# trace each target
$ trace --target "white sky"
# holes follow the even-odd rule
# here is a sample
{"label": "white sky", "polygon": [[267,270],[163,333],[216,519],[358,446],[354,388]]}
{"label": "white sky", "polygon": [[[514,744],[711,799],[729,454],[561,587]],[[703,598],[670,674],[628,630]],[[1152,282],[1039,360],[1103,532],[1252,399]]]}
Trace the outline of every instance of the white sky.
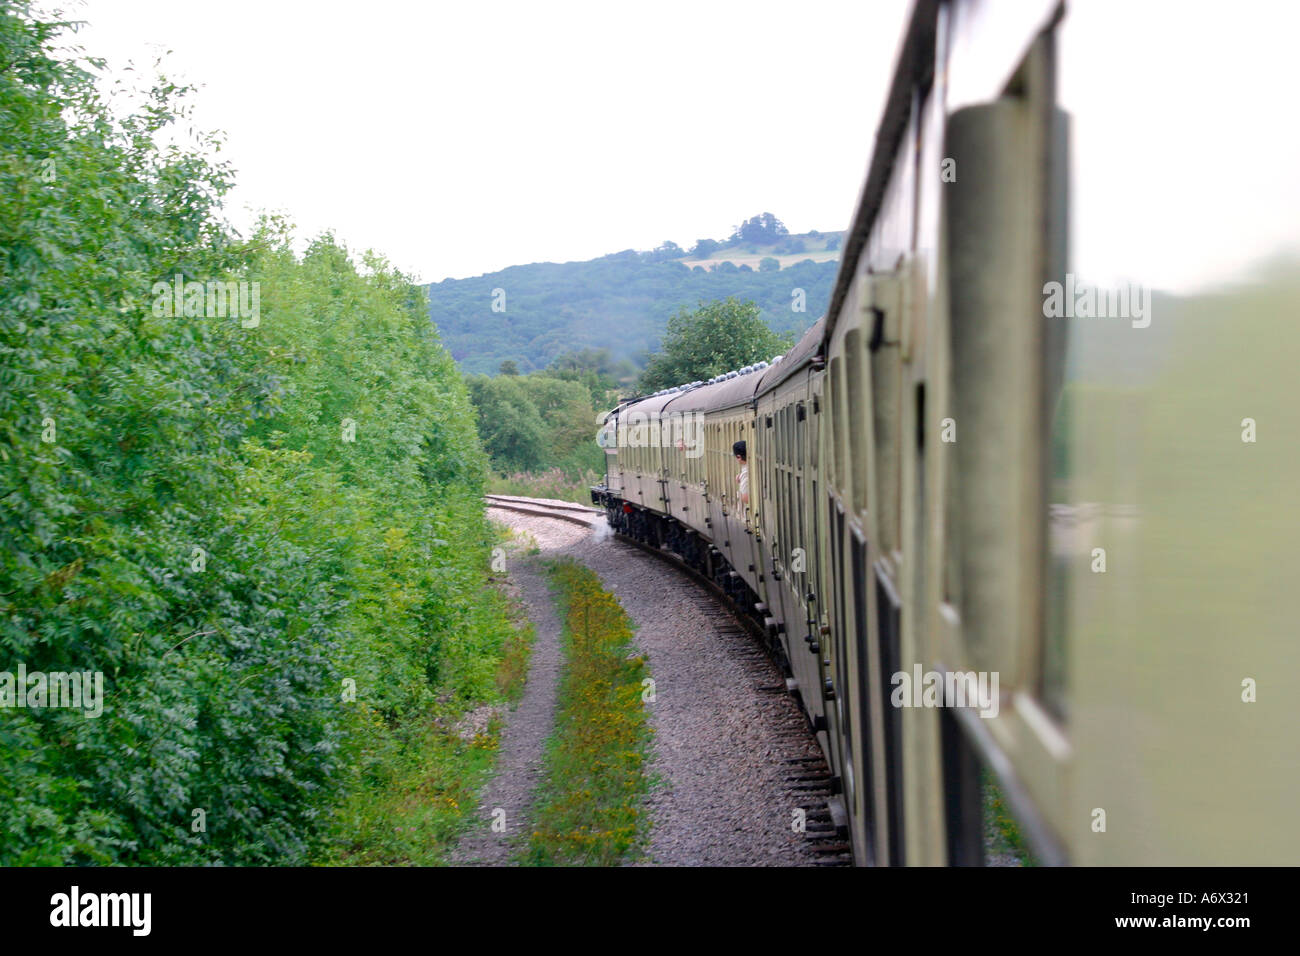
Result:
{"label": "white sky", "polygon": [[1279,254],[1300,255],[1300,123],[1296,123],[1296,41],[1300,33],[1300,4],[1292,0],[1236,0],[1226,4],[1203,0],[1075,0],[1070,5],[1060,45],[1059,101],[1071,117],[1072,262],[1077,273],[1104,285],[1136,280],[1168,291],[1189,292],[1249,277],[1257,264]]}
{"label": "white sky", "polygon": [[375,248],[399,267],[427,281],[475,275],[520,263],[585,259],[628,248],[649,249],[668,238],[687,248],[700,237],[722,238],[745,217],[770,210],[793,231],[846,229],[864,172],[907,6],[906,2],[747,2],[563,3],[247,0],[88,0],[67,10],[90,23],[75,41],[118,68],[130,60],[147,67],[166,49],[168,76],[198,84],[196,125],[229,134],[224,155],[238,172],[227,215],[242,228],[259,208],[285,211],[305,238],[329,227],[353,249]]}
{"label": "white sky", "polygon": [[[315,0],[64,0],[75,17],[92,22],[75,40],[119,68],[132,59],[147,68],[166,49],[170,76],[198,84],[196,125],[225,131],[238,180],[226,213],[242,229],[260,209],[283,211],[297,224],[300,241],[329,228],[354,250],[373,248],[424,281],[470,276],[528,262],[578,260],[672,240],[687,248],[699,237],[721,238],[744,217],[770,210],[795,232],[846,228],[859,190],[909,2],[905,0],[661,0],[655,3],[476,0],[372,0],[366,3]],[[1156,0],[1074,0],[1062,36],[1061,104],[1073,115],[1074,269],[1096,280],[1140,279],[1171,290],[1227,279],[1278,248],[1300,249],[1300,124],[1292,121],[1300,5],[1290,0],[1241,0],[1227,7]],[[1026,0],[981,0],[969,9],[993,19],[1021,10]]]}

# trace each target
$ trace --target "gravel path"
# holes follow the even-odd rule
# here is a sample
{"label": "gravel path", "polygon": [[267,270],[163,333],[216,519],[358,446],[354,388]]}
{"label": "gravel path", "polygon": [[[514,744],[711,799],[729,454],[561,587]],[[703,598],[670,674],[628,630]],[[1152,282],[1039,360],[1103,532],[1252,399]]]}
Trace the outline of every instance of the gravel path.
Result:
{"label": "gravel path", "polygon": [[[601,519],[591,530],[555,520],[492,508],[489,516],[535,538],[544,558],[569,554],[595,571],[633,619],[637,649],[648,658],[657,698],[646,706],[655,733],[648,807],[653,826],[641,865],[808,865],[818,861],[807,835],[794,831],[795,808],[804,807],[814,814],[817,802],[794,777],[812,768],[819,753],[802,715],[784,689],[784,677],[709,593],[663,562],[614,537]],[[510,834],[523,825],[555,704],[555,684],[559,665],[558,624],[550,594],[534,563],[518,558],[509,565],[539,630],[524,701],[507,719],[499,776],[486,787],[482,803],[486,817],[496,805],[506,808]],[[457,853],[459,861],[506,862],[510,851],[497,834],[475,830]]]}
{"label": "gravel path", "polygon": [[[458,865],[507,865],[511,855],[527,842],[521,838],[526,831],[527,811],[542,770],[543,745],[553,726],[557,697],[557,683],[562,661],[560,642],[561,625],[546,580],[536,560],[515,553],[508,560],[509,575],[528,608],[536,629],[525,690],[516,708],[507,714],[498,755],[497,772],[480,794],[479,820],[464,836],[451,860]],[[500,810],[505,812],[503,829],[500,822]]]}

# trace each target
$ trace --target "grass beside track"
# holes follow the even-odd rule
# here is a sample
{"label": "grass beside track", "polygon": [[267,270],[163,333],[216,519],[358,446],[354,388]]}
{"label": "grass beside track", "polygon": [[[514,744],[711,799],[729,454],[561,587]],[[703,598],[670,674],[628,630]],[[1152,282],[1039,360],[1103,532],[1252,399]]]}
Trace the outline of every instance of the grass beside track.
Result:
{"label": "grass beside track", "polygon": [[647,787],[646,767],[651,734],[643,704],[643,680],[649,675],[645,658],[631,655],[632,623],[613,596],[602,588],[594,572],[568,559],[547,563],[562,622],[565,663],[560,685],[555,729],[547,745],[543,778],[538,793],[531,837],[524,858],[531,865],[612,865],[620,863],[645,834],[647,823],[640,810]]}

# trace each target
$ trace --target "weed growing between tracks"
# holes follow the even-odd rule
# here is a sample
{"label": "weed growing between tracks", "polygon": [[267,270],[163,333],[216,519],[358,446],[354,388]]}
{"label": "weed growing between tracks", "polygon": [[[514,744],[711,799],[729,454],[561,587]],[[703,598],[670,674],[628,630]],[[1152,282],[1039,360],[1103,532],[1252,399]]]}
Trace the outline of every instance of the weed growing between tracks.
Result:
{"label": "weed growing between tracks", "polygon": [[561,679],[555,730],[547,745],[543,780],[538,792],[533,829],[524,860],[533,865],[616,865],[645,833],[646,824],[639,807],[648,786],[645,771],[651,733],[642,703],[642,680],[649,675],[646,659],[631,655],[632,624],[615,598],[601,587],[596,574],[576,562],[568,559],[547,563],[563,626],[565,666]]}

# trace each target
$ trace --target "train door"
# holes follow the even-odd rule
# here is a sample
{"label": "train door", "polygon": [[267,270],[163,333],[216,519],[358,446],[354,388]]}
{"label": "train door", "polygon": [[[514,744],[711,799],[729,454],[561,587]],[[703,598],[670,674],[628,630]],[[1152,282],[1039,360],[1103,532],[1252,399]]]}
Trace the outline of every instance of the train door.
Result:
{"label": "train door", "polygon": [[[830,627],[827,552],[830,545],[828,524],[829,510],[825,504],[829,464],[826,444],[824,374],[813,374],[809,384],[810,427],[809,431],[808,510],[812,541],[809,557],[807,594],[809,603],[806,642],[817,663],[820,686],[824,688],[826,679],[830,676],[826,654],[820,645]],[[823,732],[829,740],[832,733],[830,712],[823,719]]]}
{"label": "train door", "polygon": [[833,351],[827,378],[829,419],[825,430],[826,464],[825,514],[828,526],[826,556],[827,580],[826,585],[830,632],[822,646],[827,713],[845,808],[852,819],[854,856],[864,866],[877,863],[874,803],[874,780],[868,709],[862,706],[864,689],[861,685],[857,663],[861,653],[860,620],[855,614],[857,587],[849,555],[853,529],[853,482],[862,480],[861,472],[855,472],[850,438],[856,419],[849,414],[849,391],[842,342]]}

